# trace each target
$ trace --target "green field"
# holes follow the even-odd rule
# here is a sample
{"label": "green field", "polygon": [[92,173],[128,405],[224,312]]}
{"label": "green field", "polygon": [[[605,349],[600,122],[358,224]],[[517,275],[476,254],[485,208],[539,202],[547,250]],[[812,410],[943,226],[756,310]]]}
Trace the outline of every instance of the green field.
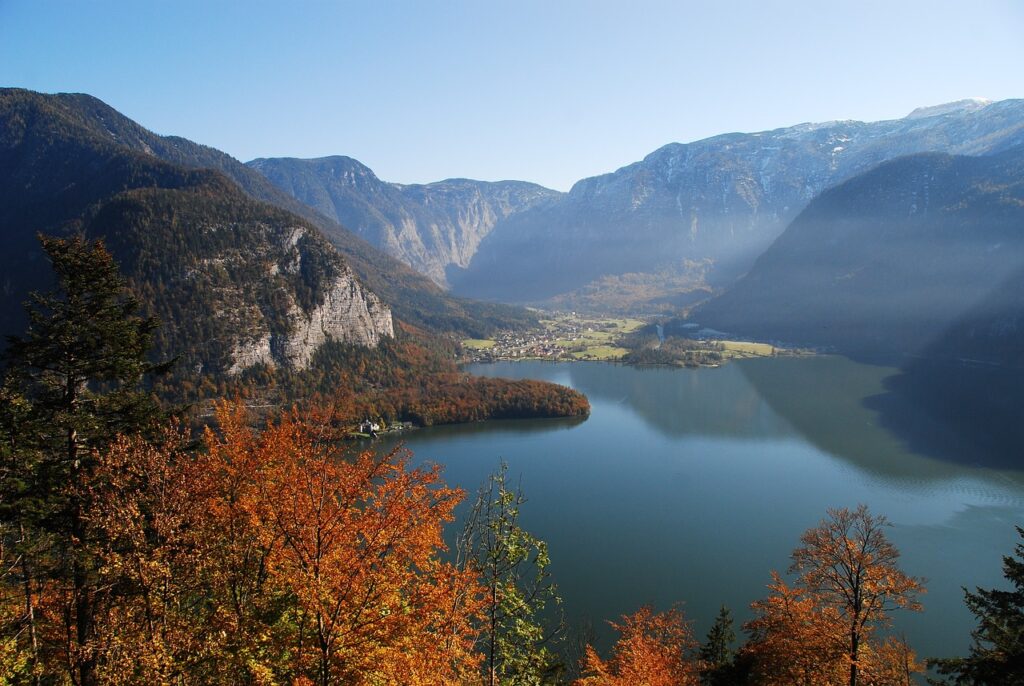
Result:
{"label": "green field", "polygon": [[587,346],[583,351],[576,351],[568,353],[575,359],[584,360],[603,360],[608,361],[620,359],[629,351],[626,349],[614,346],[604,345]]}
{"label": "green field", "polygon": [[728,358],[761,357],[771,356],[777,353],[777,349],[769,344],[739,341],[723,341],[715,341],[723,346],[723,357]]}
{"label": "green field", "polygon": [[630,333],[640,328],[646,324],[642,320],[626,318],[627,319],[618,319],[608,320],[607,323],[614,324],[617,328],[617,333]]}
{"label": "green field", "polygon": [[485,350],[495,347],[496,341],[488,339],[465,339],[461,341],[464,348],[476,350]]}

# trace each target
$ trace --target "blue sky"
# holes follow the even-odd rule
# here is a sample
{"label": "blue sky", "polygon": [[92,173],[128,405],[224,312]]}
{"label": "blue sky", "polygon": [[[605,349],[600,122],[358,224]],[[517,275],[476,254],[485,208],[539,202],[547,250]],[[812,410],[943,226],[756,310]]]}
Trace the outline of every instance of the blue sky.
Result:
{"label": "blue sky", "polygon": [[411,183],[461,176],[491,180],[521,178],[565,190],[577,179],[616,169],[671,141],[685,142],[724,132],[763,130],[806,121],[897,118],[916,107],[973,96],[994,98],[1024,97],[1024,1],[973,1],[743,2],[546,1],[354,2],[103,1],[0,0],[0,85],[91,93],[158,133],[182,135],[239,157],[351,155],[370,166],[382,179]]}

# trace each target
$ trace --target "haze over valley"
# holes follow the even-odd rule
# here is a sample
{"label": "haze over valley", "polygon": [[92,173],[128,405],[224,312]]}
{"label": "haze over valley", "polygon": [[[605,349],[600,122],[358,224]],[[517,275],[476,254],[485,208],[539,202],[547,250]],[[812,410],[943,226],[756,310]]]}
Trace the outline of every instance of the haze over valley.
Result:
{"label": "haze over valley", "polygon": [[1024,96],[1024,11],[1015,2],[720,4],[562,2],[245,5],[194,2],[97,4],[0,2],[0,601],[0,686],[281,684],[321,686],[1000,686],[1024,683]]}

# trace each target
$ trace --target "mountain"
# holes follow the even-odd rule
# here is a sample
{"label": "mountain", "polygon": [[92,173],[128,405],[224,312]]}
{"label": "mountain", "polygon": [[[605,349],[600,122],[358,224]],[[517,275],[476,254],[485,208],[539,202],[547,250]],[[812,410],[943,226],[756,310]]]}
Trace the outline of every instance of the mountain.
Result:
{"label": "mountain", "polygon": [[692,318],[704,326],[742,335],[866,354],[905,353],[955,359],[964,358],[1000,363],[1021,363],[1020,335],[1024,325],[1024,144],[996,155],[975,157],[923,153],[890,161],[822,193],[809,205],[733,287],[694,311]]}
{"label": "mountain", "polygon": [[466,268],[481,241],[500,220],[560,196],[558,192],[530,183],[516,181],[486,182],[463,179],[453,179],[427,184],[405,185],[381,181],[369,168],[352,158],[334,156],[316,159],[260,158],[246,164],[266,176],[274,185],[325,216],[347,227],[356,234],[434,280],[438,285],[447,286],[446,271],[449,265]]}
{"label": "mountain", "polygon": [[[708,259],[712,265],[706,276],[713,285],[726,285],[745,271],[811,200],[824,190],[890,159],[921,152],[940,152],[965,155],[994,154],[1024,142],[1024,99],[990,103],[972,100],[919,110],[902,119],[869,123],[842,121],[801,125],[757,133],[731,133],[687,144],[673,143],[616,172],[579,181],[567,194],[512,215],[497,224],[483,240],[466,270],[448,273],[455,293],[510,302],[538,301],[580,289],[610,275],[647,274],[652,288],[665,283],[664,273],[684,273]],[[675,286],[670,284],[650,297],[672,298]]]}
{"label": "mountain", "polygon": [[[43,95],[21,90],[0,90],[0,220],[6,249],[0,255],[4,300],[0,312],[0,328],[4,334],[20,333],[24,325],[21,305],[29,290],[47,288],[50,272],[36,239],[37,232],[60,235],[75,232],[103,238],[146,308],[163,321],[156,343],[161,357],[181,353],[180,366],[196,376],[231,376],[257,365],[295,370],[307,369],[316,351],[328,340],[372,347],[394,334],[390,309],[358,280],[342,257],[308,221],[274,206],[251,199],[219,171],[186,169],[132,149],[145,145],[122,121],[97,113],[92,99]],[[123,126],[95,127],[112,121]],[[130,148],[114,142],[129,140]]]}
{"label": "mountain", "polygon": [[[254,199],[266,179],[219,152],[182,140],[157,137],[88,96],[49,95],[4,88],[0,92],[0,220],[5,249],[0,255],[0,334],[21,334],[26,325],[22,304],[30,291],[50,288],[53,278],[37,240],[37,233],[103,238],[145,313],[161,320],[154,339],[157,359],[175,358],[172,373],[154,381],[153,392],[176,402],[235,396],[259,399],[259,408],[287,404],[326,397],[342,421],[353,422],[369,416],[427,424],[518,417],[585,416],[590,409],[585,397],[571,389],[543,382],[476,378],[459,370],[453,361],[456,344],[449,338],[392,318],[391,310],[350,268],[347,259],[311,221],[276,205]],[[475,326],[494,326],[496,322],[480,322],[423,276],[402,280],[411,270],[352,236],[352,241],[382,284],[391,284],[393,294],[412,296],[402,304],[415,315],[419,303],[426,303],[431,321],[457,325],[459,317]],[[220,170],[253,176],[249,191]],[[500,317],[515,310],[467,304],[478,311]],[[156,146],[167,144],[162,154],[179,159],[173,164],[155,156]],[[190,168],[202,159],[212,160],[214,168]],[[398,264],[398,277],[379,267]],[[429,287],[422,294],[413,287],[420,282]]]}
{"label": "mountain", "polygon": [[430,280],[396,259],[375,248],[337,223],[275,187],[261,174],[221,151],[175,136],[160,136],[148,130],[96,98],[85,94],[65,94],[43,95],[19,89],[0,89],[0,97],[45,100],[47,109],[90,139],[189,169],[212,169],[223,173],[251,198],[268,203],[301,217],[322,232],[342,254],[360,281],[385,302],[401,320],[421,328],[470,336],[484,336],[495,328],[505,328],[535,323],[535,318],[522,309],[477,302],[449,295]]}

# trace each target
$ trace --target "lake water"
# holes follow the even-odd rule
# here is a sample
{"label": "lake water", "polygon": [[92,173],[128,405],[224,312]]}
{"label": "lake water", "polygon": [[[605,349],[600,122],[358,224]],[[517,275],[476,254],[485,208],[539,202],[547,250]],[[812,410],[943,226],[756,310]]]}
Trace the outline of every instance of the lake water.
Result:
{"label": "lake water", "polygon": [[[817,524],[829,507],[856,507],[860,502],[891,520],[890,538],[901,551],[904,572],[927,578],[924,613],[896,613],[896,628],[923,657],[964,653],[974,621],[963,605],[961,587],[1002,585],[1001,556],[1010,553],[1017,540],[1014,524],[1024,524],[1024,472],[991,468],[987,453],[972,452],[971,441],[941,440],[943,427],[915,413],[917,402],[889,396],[896,369],[856,363],[839,356],[745,360],[714,369],[634,368],[610,364],[521,362],[471,366],[468,370],[480,375],[551,380],[583,391],[593,406],[588,420],[503,421],[419,430],[403,437],[417,459],[443,463],[447,482],[474,491],[503,458],[529,498],[522,512],[523,526],[548,542],[568,621],[593,623],[599,645],[607,646],[613,636],[603,623],[650,603],[660,610],[680,601],[702,639],[722,603],[730,607],[739,623],[749,618],[749,603],[763,596],[772,568],[784,572],[802,531]],[[929,445],[962,446],[956,460]]]}

